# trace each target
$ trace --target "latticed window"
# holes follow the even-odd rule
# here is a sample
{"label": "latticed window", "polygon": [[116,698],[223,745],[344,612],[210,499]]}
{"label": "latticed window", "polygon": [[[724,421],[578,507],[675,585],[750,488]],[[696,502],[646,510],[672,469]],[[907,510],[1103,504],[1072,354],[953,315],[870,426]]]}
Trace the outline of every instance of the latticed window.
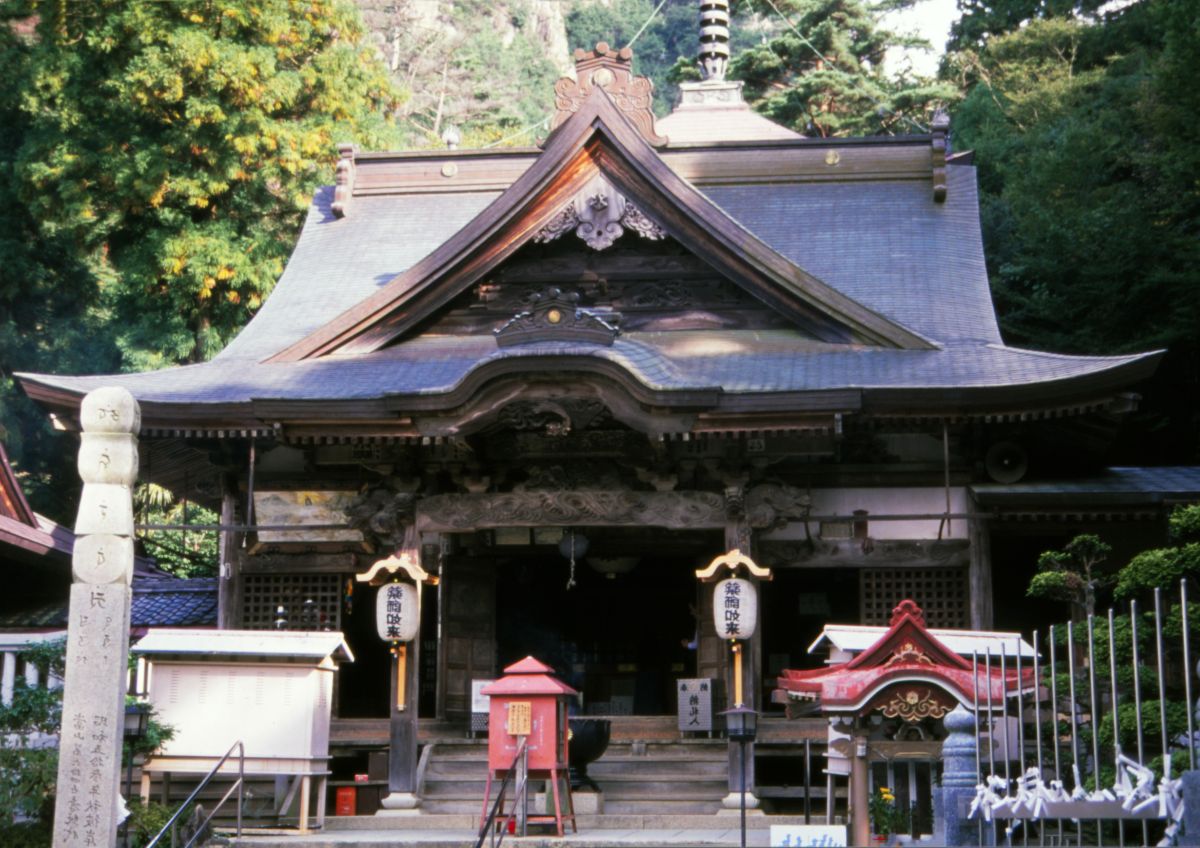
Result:
{"label": "latticed window", "polygon": [[242,627],[248,629],[312,630],[340,630],[341,594],[341,578],[335,574],[313,574],[309,575],[245,575],[243,585]]}
{"label": "latticed window", "polygon": [[894,606],[906,599],[911,599],[922,609],[927,626],[937,628],[965,628],[969,626],[969,587],[966,567],[940,568],[870,568],[860,570],[861,624],[888,626]]}

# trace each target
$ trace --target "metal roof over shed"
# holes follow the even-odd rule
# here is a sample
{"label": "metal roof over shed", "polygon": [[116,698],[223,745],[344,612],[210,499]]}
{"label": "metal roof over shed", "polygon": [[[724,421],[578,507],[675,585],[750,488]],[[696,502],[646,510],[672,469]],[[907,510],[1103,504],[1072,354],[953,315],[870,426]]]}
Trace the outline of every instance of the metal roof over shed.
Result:
{"label": "metal roof over shed", "polygon": [[288,663],[310,663],[319,664],[330,659],[345,662],[354,662],[353,653],[340,632],[313,632],[241,630],[179,629],[151,629],[131,650],[135,653],[157,659],[222,658],[232,661],[259,661],[265,659]]}
{"label": "metal roof over shed", "polygon": [[[1005,656],[1014,658],[1019,652],[1022,659],[1030,659],[1035,656],[1035,649],[1016,632],[978,631],[929,628],[927,632],[935,637],[949,649],[966,658],[976,655],[982,658],[990,651],[993,657]],[[851,653],[857,653],[865,650],[877,642],[890,628],[882,626],[827,625],[819,636],[808,648],[809,653],[814,653],[826,640],[839,650]]]}

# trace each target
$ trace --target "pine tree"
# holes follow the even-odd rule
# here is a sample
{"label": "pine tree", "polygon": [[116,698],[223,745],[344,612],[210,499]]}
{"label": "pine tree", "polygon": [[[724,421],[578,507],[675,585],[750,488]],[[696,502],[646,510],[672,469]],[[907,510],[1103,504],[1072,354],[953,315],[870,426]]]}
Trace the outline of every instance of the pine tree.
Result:
{"label": "pine tree", "polygon": [[920,40],[893,33],[880,25],[881,14],[912,3],[871,4],[860,0],[776,0],[773,5],[756,0],[752,4],[772,30],[760,43],[741,50],[731,62],[730,77],[745,81],[747,98],[755,108],[776,122],[807,135],[825,137],[920,132],[940,105],[956,98],[956,90],[948,84],[906,76],[892,79],[883,70],[884,55],[890,47],[923,46]]}

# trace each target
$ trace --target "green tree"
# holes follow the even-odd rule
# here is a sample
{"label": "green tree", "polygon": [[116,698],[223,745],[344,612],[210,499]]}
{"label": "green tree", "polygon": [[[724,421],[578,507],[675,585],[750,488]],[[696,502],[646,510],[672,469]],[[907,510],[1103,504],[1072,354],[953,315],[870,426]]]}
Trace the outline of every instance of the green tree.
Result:
{"label": "green tree", "polygon": [[1018,31],[990,39],[982,50],[961,51],[947,63],[969,94],[955,112],[956,145],[976,150],[987,261],[1002,328],[1009,343],[1067,353],[1118,353],[1167,348],[1169,353],[1152,382],[1143,387],[1144,407],[1120,444],[1121,461],[1165,463],[1194,460],[1200,391],[1200,288],[1195,285],[1193,269],[1200,264],[1200,203],[1193,185],[1200,158],[1187,130],[1200,110],[1200,96],[1189,79],[1200,59],[1194,15],[1169,0],[1143,0],[1096,24],[1068,18],[1035,20]]}
{"label": "green tree", "polygon": [[69,256],[85,267],[99,293],[101,313],[120,349],[125,367],[146,368],[201,360],[216,352],[259,306],[277,279],[314,188],[330,181],[335,142],[351,139],[373,149],[395,141],[385,116],[395,100],[377,53],[365,43],[355,7],[335,0],[179,0],[169,3],[129,3],[112,0],[73,4],[4,0],[5,11],[40,14],[20,94],[24,126],[15,166],[23,207],[40,237],[70,245]]}
{"label": "green tree", "polygon": [[1026,594],[1032,596],[1067,602],[1071,605],[1072,620],[1082,620],[1095,614],[1096,589],[1108,582],[1108,577],[1097,568],[1107,560],[1112,548],[1093,534],[1082,534],[1071,540],[1063,549],[1047,551],[1041,554],[1038,561],[1038,572],[1031,581]]}
{"label": "green tree", "polygon": [[1194,578],[1200,575],[1200,504],[1176,508],[1170,517],[1169,526],[1172,545],[1167,547],[1147,550],[1136,555],[1118,573],[1114,594],[1119,598],[1130,598],[1152,592],[1154,588],[1173,588],[1181,578]]}
{"label": "green tree", "polygon": [[[141,530],[139,539],[146,554],[155,558],[159,567],[179,577],[211,577],[217,575],[219,562],[219,533],[210,529]],[[219,524],[219,514],[196,504],[176,498],[170,491],[151,483],[142,483],[135,488],[133,501],[135,518],[138,524],[182,526]]]}
{"label": "green tree", "polygon": [[958,50],[981,46],[992,36],[1014,32],[1034,20],[1086,18],[1095,14],[1098,9],[1105,4],[1105,0],[956,0],[960,15],[952,24],[948,49]]}
{"label": "green tree", "polygon": [[21,201],[17,159],[29,123],[20,98],[28,82],[30,56],[33,46],[31,22],[16,17],[13,9],[0,3],[0,73],[6,81],[0,89],[0,436],[35,510],[64,518],[74,503],[52,484],[58,478],[69,485],[76,479],[71,449],[62,447],[63,436],[51,430],[45,416],[19,393],[12,378],[14,370],[100,371],[118,369],[119,353],[104,332],[104,317],[98,306],[100,292],[85,263],[76,254],[73,241],[64,234],[42,234]]}
{"label": "green tree", "polygon": [[778,123],[805,134],[820,137],[920,132],[918,126],[927,126],[936,109],[957,98],[957,89],[947,83],[910,76],[888,77],[883,68],[884,55],[890,47],[929,46],[919,39],[899,35],[881,26],[880,17],[886,12],[914,5],[908,0],[873,4],[859,0],[775,0],[783,19],[770,7],[762,14],[773,30],[758,43],[738,52],[730,65],[730,77],[745,81],[747,98],[757,110]]}

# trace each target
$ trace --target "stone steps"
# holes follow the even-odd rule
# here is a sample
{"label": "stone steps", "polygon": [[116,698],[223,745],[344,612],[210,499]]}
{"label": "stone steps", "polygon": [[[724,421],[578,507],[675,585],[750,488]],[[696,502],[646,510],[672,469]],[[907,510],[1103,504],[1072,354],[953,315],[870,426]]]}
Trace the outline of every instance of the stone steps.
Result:
{"label": "stone steps", "polygon": [[[588,774],[600,787],[604,794],[605,812],[620,815],[703,815],[717,812],[727,792],[727,744],[718,740],[680,740],[673,742],[627,740],[613,743],[602,757],[588,767]],[[487,742],[463,739],[435,743],[425,771],[422,810],[431,814],[475,814],[482,808],[487,772]]]}

